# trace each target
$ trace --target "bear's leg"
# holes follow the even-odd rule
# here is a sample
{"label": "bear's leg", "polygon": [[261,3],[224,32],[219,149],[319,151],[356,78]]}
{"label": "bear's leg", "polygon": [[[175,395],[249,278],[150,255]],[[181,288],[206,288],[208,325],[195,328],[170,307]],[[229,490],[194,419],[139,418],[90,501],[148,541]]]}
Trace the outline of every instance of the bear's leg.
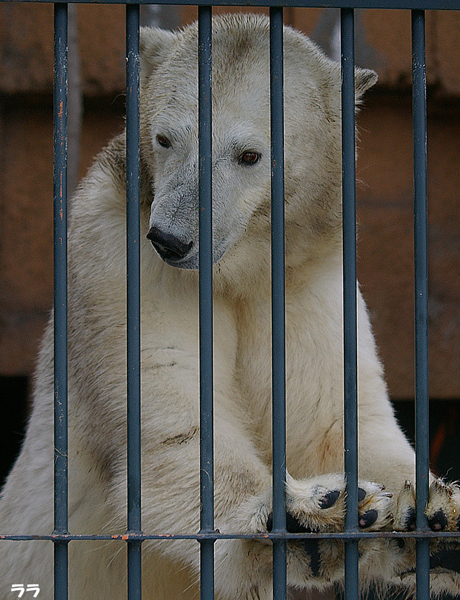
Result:
{"label": "bear's leg", "polygon": [[[241,422],[222,408],[223,403],[216,402],[215,427],[214,482],[215,528],[225,534],[263,534],[269,532],[272,512],[271,476],[267,467],[258,457],[257,451]],[[152,430],[145,431],[143,447],[144,474],[143,479],[143,509],[142,528],[147,533],[197,533],[200,527],[199,458],[199,431],[197,426],[181,433],[178,427],[186,421],[185,417],[174,419],[178,426],[177,432],[163,440],[153,439]],[[270,598],[272,585],[272,545],[269,540],[259,537],[255,539],[218,540],[215,545],[215,571],[216,591],[219,598]],[[343,475],[325,475],[300,481],[288,476],[286,494],[289,531],[307,531],[330,532],[343,530],[345,483]],[[287,551],[288,583],[300,587],[326,588],[343,576],[343,542],[335,540],[303,540],[289,542]],[[149,544],[153,563],[149,566],[149,554],[146,546],[144,572],[153,581],[145,581],[148,588],[155,588],[155,577],[161,577],[161,556],[181,570],[186,569],[192,579],[198,577],[200,560],[199,545],[193,540],[160,541]],[[391,499],[381,486],[363,481],[360,485],[360,525],[368,530],[383,527],[389,518],[388,509]],[[119,504],[117,521],[124,522],[125,473],[120,471],[114,488]]]}

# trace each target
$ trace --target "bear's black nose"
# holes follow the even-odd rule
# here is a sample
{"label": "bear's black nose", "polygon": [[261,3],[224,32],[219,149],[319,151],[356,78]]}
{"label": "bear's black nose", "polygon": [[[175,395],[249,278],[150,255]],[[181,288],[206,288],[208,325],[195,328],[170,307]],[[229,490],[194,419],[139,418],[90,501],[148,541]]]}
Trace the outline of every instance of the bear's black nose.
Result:
{"label": "bear's black nose", "polygon": [[185,243],[173,235],[163,232],[156,227],[152,227],[148,232],[147,237],[163,260],[174,261],[178,261],[184,258],[192,247],[193,242]]}

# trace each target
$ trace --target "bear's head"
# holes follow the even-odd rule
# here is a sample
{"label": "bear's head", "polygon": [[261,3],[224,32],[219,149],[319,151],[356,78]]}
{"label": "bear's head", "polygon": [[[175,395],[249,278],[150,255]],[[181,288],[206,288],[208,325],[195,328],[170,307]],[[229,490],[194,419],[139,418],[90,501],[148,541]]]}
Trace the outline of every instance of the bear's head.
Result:
{"label": "bear's head", "polygon": [[[269,21],[265,17],[241,14],[214,18],[212,45],[212,118],[213,259],[216,275],[239,276],[270,264],[270,174]],[[141,39],[141,154],[149,172],[153,194],[149,226],[149,237],[158,253],[168,264],[186,269],[198,269],[198,28],[195,24],[177,33],[153,29],[143,29]],[[341,208],[341,128],[340,109],[341,79],[340,66],[323,55],[309,39],[289,27],[284,27],[285,216],[286,224],[286,264],[293,267],[340,244]],[[377,80],[374,72],[356,68],[356,100]]]}

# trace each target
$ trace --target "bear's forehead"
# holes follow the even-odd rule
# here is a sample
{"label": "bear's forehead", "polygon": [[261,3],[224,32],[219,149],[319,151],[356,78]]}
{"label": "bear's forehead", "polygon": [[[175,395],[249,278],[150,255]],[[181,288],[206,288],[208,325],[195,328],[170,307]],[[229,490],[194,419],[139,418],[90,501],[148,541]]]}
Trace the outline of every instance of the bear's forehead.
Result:
{"label": "bear's forehead", "polygon": [[[220,99],[225,98],[226,95],[235,96],[238,90],[240,96],[246,93],[259,94],[265,98],[269,89],[270,54],[269,31],[247,30],[232,32],[218,30],[212,37],[212,75],[213,87]],[[172,93],[180,89],[188,95],[197,95],[198,81],[198,43],[197,36],[179,35],[168,56],[157,73],[157,77],[162,79],[160,83]],[[323,65],[314,52],[302,43],[299,49],[299,40],[287,34],[284,43],[285,65],[285,77],[291,79],[291,89],[301,82],[309,87],[316,87],[317,80],[322,78]]]}
{"label": "bear's forehead", "polygon": [[[220,25],[213,31],[212,46],[212,74],[213,106],[216,112],[239,118],[243,114],[250,114],[253,122],[266,123],[269,113],[269,99],[270,45],[268,28],[259,26],[238,28],[226,27]],[[176,35],[168,54],[153,76],[150,86],[149,102],[154,118],[160,113],[178,116],[195,114],[198,102],[198,41],[197,28],[193,26]],[[306,40],[300,34],[287,30],[284,37],[285,57],[285,105],[288,111],[291,100],[308,106],[324,75],[322,62]]]}
{"label": "bear's forehead", "polygon": [[[218,38],[213,38],[212,47],[212,60],[213,80],[227,79],[231,77],[257,76],[260,74],[261,78],[267,78],[269,71],[269,48],[258,42],[258,48],[247,43],[243,48],[239,46],[237,40],[226,40]],[[176,74],[184,78],[183,81],[196,81],[198,73],[198,57],[196,41],[189,40],[185,43],[180,41],[172,48],[169,56],[160,69],[164,78],[173,79]]]}
{"label": "bear's forehead", "polygon": [[[255,60],[244,60],[241,55],[238,60],[233,60],[224,52],[220,52],[213,44],[212,85],[214,102],[226,107],[230,111],[243,103],[247,106],[265,104],[269,97],[269,60],[264,61],[259,58]],[[155,104],[160,104],[164,106],[166,101],[169,108],[179,108],[197,104],[198,98],[198,73],[197,60],[187,54],[185,47],[175,52],[172,57],[161,66],[152,82],[154,93],[152,97]]]}

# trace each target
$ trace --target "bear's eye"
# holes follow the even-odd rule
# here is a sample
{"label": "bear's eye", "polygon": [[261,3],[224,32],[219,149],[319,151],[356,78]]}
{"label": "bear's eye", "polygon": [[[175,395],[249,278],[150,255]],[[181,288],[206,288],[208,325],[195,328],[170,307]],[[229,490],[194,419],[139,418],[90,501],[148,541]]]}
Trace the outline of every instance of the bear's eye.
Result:
{"label": "bear's eye", "polygon": [[248,166],[255,165],[261,158],[261,154],[257,152],[253,151],[247,151],[245,152],[239,156],[238,161],[240,164]]}
{"label": "bear's eye", "polygon": [[171,143],[169,139],[162,135],[158,134],[156,137],[156,140],[159,145],[164,148],[170,148],[172,144]]}

